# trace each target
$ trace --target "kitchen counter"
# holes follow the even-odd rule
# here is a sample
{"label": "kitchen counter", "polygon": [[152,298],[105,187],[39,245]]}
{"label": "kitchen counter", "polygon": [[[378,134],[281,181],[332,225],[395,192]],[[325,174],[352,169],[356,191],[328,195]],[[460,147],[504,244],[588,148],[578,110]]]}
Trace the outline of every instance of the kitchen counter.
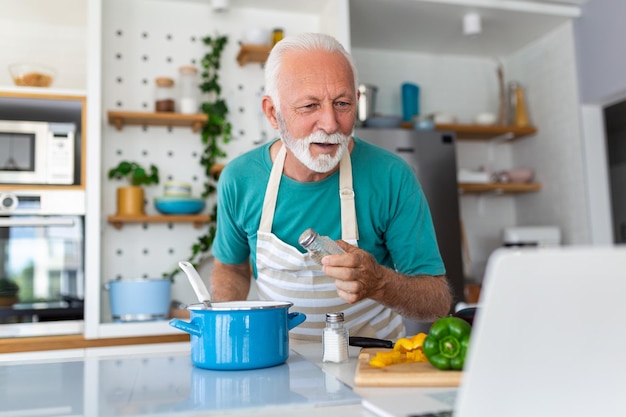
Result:
{"label": "kitchen counter", "polygon": [[186,416],[215,415],[248,416],[253,408],[255,416],[293,416],[296,411],[300,417],[339,415],[343,417],[406,416],[418,411],[420,398],[426,403],[434,401],[428,395],[454,395],[454,389],[393,387],[379,388],[354,387],[354,378],[360,348],[350,347],[350,361],[341,364],[321,362],[322,344],[291,341],[289,359],[285,364],[275,367],[249,371],[211,371],[192,366],[189,355],[190,343],[171,343],[148,346],[129,346],[110,348],[91,348],[0,357],[0,402],[3,415],[88,416]]}

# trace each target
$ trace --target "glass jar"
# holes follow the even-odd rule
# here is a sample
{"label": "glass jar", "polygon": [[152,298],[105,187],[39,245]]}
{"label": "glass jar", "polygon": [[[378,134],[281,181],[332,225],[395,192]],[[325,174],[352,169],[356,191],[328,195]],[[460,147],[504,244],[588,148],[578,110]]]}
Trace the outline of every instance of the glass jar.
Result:
{"label": "glass jar", "polygon": [[509,84],[509,98],[510,102],[509,111],[509,124],[518,127],[528,127],[530,124],[526,106],[523,87],[517,81],[511,81]]}
{"label": "glass jar", "polygon": [[272,45],[276,45],[278,42],[284,38],[284,32],[282,28],[275,28],[274,30],[273,28],[272,39]]}
{"label": "glass jar", "polygon": [[166,77],[158,77],[155,81],[156,85],[155,96],[155,112],[175,112],[175,107],[174,80],[170,78]]}
{"label": "glass jar", "polygon": [[326,313],[326,324],[323,333],[323,362],[332,362],[339,363],[347,361],[349,358],[348,345],[349,347],[349,334],[348,330],[344,325],[344,312],[332,312],[330,313]]}
{"label": "glass jar", "polygon": [[299,244],[310,253],[314,261],[321,265],[321,259],[325,256],[335,254],[342,254],[346,252],[334,241],[327,236],[320,236],[315,230],[308,228],[299,236]]}
{"label": "glass jar", "polygon": [[180,92],[179,109],[180,113],[187,114],[193,114],[198,112],[198,101],[197,99],[199,90],[197,78],[197,68],[193,66],[183,66],[179,68],[179,76]]}

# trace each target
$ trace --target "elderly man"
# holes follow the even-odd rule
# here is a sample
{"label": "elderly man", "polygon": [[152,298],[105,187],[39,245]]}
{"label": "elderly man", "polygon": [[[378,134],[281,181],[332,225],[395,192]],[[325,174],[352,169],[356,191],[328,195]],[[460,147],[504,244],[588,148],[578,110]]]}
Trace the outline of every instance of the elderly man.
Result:
{"label": "elderly man", "polygon": [[[273,48],[265,66],[266,95],[261,102],[264,113],[281,138],[252,150],[230,162],[223,171],[218,186],[217,232],[213,247],[215,261],[211,281],[213,297],[218,301],[247,299],[251,283],[250,262],[261,299],[292,301],[294,310],[307,314],[306,322],[290,331],[290,336],[299,339],[320,340],[327,312],[343,311],[351,335],[396,339],[404,335],[402,316],[416,320],[431,321],[450,312],[451,296],[426,199],[412,169],[397,156],[352,136],[358,101],[356,70],[350,56],[334,38],[322,34],[307,33],[284,38]],[[323,257],[321,267],[298,243],[299,235],[309,227],[336,240],[346,253]]]}

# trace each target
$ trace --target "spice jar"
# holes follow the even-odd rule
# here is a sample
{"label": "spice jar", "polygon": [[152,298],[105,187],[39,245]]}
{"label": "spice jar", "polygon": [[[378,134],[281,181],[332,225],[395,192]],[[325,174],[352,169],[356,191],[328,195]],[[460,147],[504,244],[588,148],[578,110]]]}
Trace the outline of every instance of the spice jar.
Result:
{"label": "spice jar", "polygon": [[193,114],[198,112],[198,106],[197,95],[198,91],[197,74],[197,68],[193,66],[183,66],[179,68],[179,74],[180,94],[179,109],[180,113],[187,114]]}
{"label": "spice jar", "polygon": [[327,236],[320,236],[315,230],[308,228],[299,236],[299,244],[309,252],[312,258],[316,263],[321,264],[321,259],[325,256],[333,254],[342,254],[346,252],[334,241]]}
{"label": "spice jar", "polygon": [[175,112],[175,107],[174,80],[170,78],[166,77],[159,77],[154,81],[156,82],[155,99],[155,112]]}

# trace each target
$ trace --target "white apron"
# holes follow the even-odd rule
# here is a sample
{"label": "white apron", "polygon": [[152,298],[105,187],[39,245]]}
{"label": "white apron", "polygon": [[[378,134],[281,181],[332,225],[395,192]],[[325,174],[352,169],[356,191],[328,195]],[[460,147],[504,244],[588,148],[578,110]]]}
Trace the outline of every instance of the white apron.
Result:
{"label": "white apron", "polygon": [[[308,253],[301,253],[298,249],[287,244],[272,234],[272,226],[278,192],[286,155],[286,148],[282,145],[273,164],[266,190],[257,238],[257,251],[256,258],[258,294],[261,299],[270,300],[291,301],[294,305],[291,310],[306,314],[307,320],[290,331],[290,337],[303,340],[321,340],[323,329],[325,325],[325,312],[344,311],[346,325],[351,335],[393,339],[404,336],[404,328],[401,316],[389,309],[370,299],[365,299],[353,304],[348,304],[338,296],[333,279],[324,275],[321,266],[316,263]],[[339,195],[341,203],[342,240],[357,246],[358,235],[351,167],[350,153],[346,152],[340,163]]]}

